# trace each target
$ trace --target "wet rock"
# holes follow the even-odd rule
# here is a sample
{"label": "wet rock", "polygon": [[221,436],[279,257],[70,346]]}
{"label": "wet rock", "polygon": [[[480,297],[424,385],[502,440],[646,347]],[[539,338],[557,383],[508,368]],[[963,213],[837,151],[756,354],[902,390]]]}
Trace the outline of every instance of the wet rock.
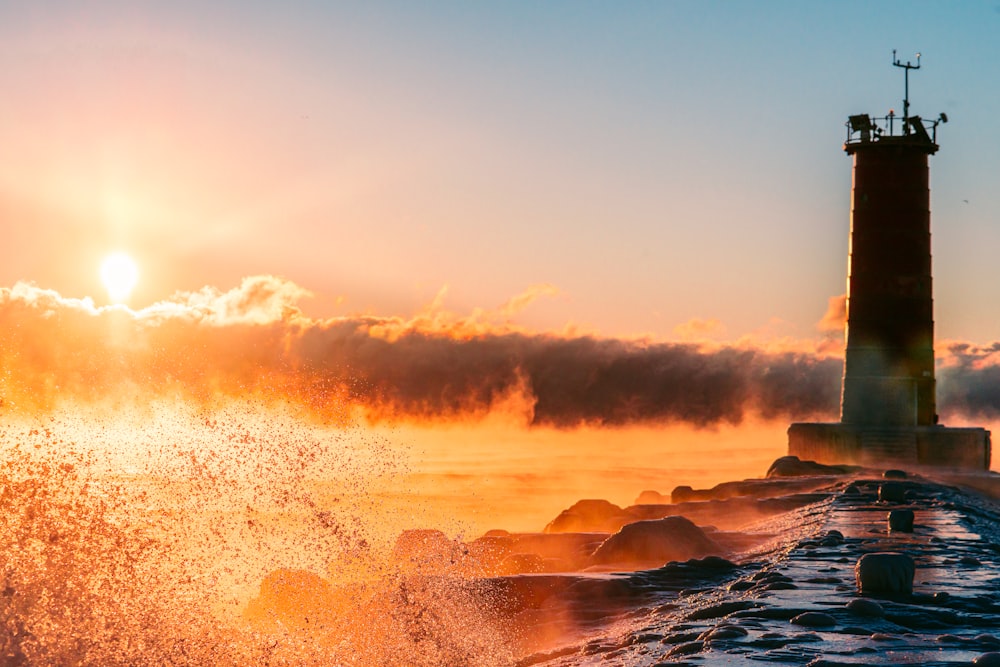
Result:
{"label": "wet rock", "polygon": [[693,641],[684,644],[680,644],[673,647],[666,653],[666,657],[671,657],[690,655],[701,652],[704,648],[704,643],[701,641]]}
{"label": "wet rock", "polygon": [[883,606],[876,601],[864,598],[857,598],[850,601],[846,606],[847,610],[856,615],[868,617],[885,617],[885,611]]}
{"label": "wet rock", "polygon": [[652,504],[666,504],[670,502],[670,499],[657,491],[653,490],[643,490],[636,499],[634,505]]}
{"label": "wet rock", "polygon": [[737,499],[748,501],[755,499],[761,500],[811,492],[828,484],[827,474],[818,478],[814,476],[807,479],[788,478],[782,479],[750,479],[720,483],[709,489],[693,489],[689,486],[677,486],[671,494],[672,502],[701,502],[713,500],[719,501]]}
{"label": "wet rock", "polygon": [[1000,667],[1000,652],[989,652],[981,655],[972,660],[972,664],[981,667]]}
{"label": "wet rock", "polygon": [[614,532],[631,518],[622,508],[603,499],[586,499],[581,500],[562,512],[544,528],[544,533],[579,532]]}
{"label": "wet rock", "polygon": [[641,521],[626,525],[600,545],[593,554],[591,560],[595,564],[627,563],[642,564],[655,563],[661,565],[669,561],[685,560],[720,553],[724,550],[691,521],[682,516],[671,516],[659,520]]}
{"label": "wet rock", "polygon": [[776,581],[774,582],[767,583],[759,587],[759,590],[764,591],[796,590],[799,587],[794,583],[782,581]]}
{"label": "wet rock", "polygon": [[899,509],[890,511],[887,516],[888,524],[888,528],[890,532],[905,532],[909,533],[913,532],[914,516],[914,511],[907,509]]}
{"label": "wet rock", "polygon": [[657,642],[662,642],[663,638],[663,635],[657,632],[644,632],[631,636],[626,639],[627,645],[634,645],[647,644]]}
{"label": "wet rock", "polygon": [[828,465],[822,464],[812,461],[802,461],[796,456],[784,456],[775,460],[769,468],[766,475],[767,478],[784,477],[826,475],[839,475],[844,474],[856,468],[850,466]]}
{"label": "wet rock", "polygon": [[894,482],[886,482],[878,486],[878,500],[884,502],[905,502],[905,488],[900,483]]}
{"label": "wet rock", "polygon": [[807,627],[830,627],[836,625],[836,621],[831,615],[820,612],[806,612],[793,617],[790,621],[792,624]]}
{"label": "wet rock", "polygon": [[883,479],[905,479],[909,476],[905,471],[897,469],[890,469],[883,472]]}
{"label": "wet rock", "polygon": [[772,607],[764,607],[737,612],[732,616],[739,619],[754,619],[762,621],[789,621],[796,616],[811,610],[804,608],[794,608],[776,606]]}
{"label": "wet rock", "polygon": [[757,606],[757,603],[747,600],[730,601],[723,602],[699,609],[692,612],[686,616],[687,620],[703,620],[715,618],[720,618],[736,612],[751,609]]}
{"label": "wet rock", "polygon": [[857,586],[861,593],[888,594],[908,594],[912,593],[915,566],[913,558],[906,554],[893,552],[878,552],[862,555],[855,567],[855,574]]}
{"label": "wet rock", "polygon": [[728,624],[724,624],[707,630],[700,635],[698,639],[705,641],[732,639],[736,639],[748,636],[748,631],[740,626]]}
{"label": "wet rock", "polygon": [[692,558],[685,562],[686,566],[712,570],[729,570],[736,569],[738,566],[731,561],[720,556],[711,555],[703,558]]}
{"label": "wet rock", "polygon": [[980,566],[981,562],[977,558],[970,556],[964,556],[958,560],[959,564],[967,566]]}
{"label": "wet rock", "polygon": [[675,645],[687,643],[697,640],[701,635],[702,633],[690,631],[685,632],[674,632],[663,637],[660,641],[661,644],[668,645]]}
{"label": "wet rock", "polygon": [[446,536],[442,531],[434,529],[411,529],[400,532],[392,551],[394,562],[402,564],[406,569],[425,573],[436,572],[455,567],[465,559],[469,551],[467,546]]}
{"label": "wet rock", "polygon": [[674,488],[670,496],[670,501],[675,504],[685,502],[700,501],[709,499],[706,491],[696,491],[690,486],[682,485]]}

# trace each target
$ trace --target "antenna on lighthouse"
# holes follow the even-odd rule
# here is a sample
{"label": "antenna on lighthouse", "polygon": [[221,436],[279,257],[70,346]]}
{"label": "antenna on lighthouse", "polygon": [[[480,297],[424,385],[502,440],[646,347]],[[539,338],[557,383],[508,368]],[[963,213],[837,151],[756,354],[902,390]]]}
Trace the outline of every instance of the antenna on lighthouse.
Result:
{"label": "antenna on lighthouse", "polygon": [[908,79],[909,71],[920,69],[920,52],[916,53],[917,65],[912,65],[908,60],[904,65],[896,56],[897,50],[893,49],[893,65],[897,67],[903,68],[905,72],[904,77],[904,116],[903,120],[904,134],[910,134],[909,114],[908,83]]}

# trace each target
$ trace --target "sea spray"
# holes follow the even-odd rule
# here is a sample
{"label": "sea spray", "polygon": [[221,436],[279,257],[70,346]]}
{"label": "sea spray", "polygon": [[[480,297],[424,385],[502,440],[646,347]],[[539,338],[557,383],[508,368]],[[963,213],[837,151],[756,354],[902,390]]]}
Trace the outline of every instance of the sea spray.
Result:
{"label": "sea spray", "polygon": [[436,550],[410,547],[405,556],[386,547],[393,542],[393,517],[380,515],[372,485],[396,475],[400,465],[390,444],[343,427],[324,427],[251,403],[232,403],[214,411],[182,405],[155,405],[137,414],[65,410],[42,418],[9,417],[0,435],[0,621],[3,664],[143,665],[352,664],[510,664],[512,631],[492,608],[489,595],[456,561],[441,560]]}

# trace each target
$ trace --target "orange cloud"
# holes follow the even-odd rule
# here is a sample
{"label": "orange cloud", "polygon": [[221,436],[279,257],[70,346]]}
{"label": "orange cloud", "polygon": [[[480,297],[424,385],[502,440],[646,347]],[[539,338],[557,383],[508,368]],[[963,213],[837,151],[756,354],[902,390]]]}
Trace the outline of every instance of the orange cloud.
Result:
{"label": "orange cloud", "polygon": [[958,341],[938,341],[937,398],[938,410],[943,414],[979,419],[995,419],[1000,416],[1000,342],[981,345]]}
{"label": "orange cloud", "polygon": [[559,289],[550,284],[538,284],[531,286],[519,295],[515,296],[510,299],[500,307],[499,312],[504,316],[509,318],[521,312],[535,301],[543,297],[555,296],[559,294]]}
{"label": "orange cloud", "polygon": [[441,300],[414,318],[362,316],[312,320],[302,314],[297,304],[310,293],[291,282],[274,276],[254,276],[228,292],[210,288],[183,294],[136,312],[122,307],[95,308],[90,301],[66,299],[52,291],[24,284],[0,290],[0,393],[8,409],[45,410],[63,401],[101,403],[162,394],[202,402],[242,396],[295,404],[324,420],[343,420],[360,413],[370,420],[469,420],[512,409],[531,425],[560,427],[677,423],[700,427],[740,423],[748,417],[771,419],[835,418],[843,361],[817,351],[816,345],[790,340],[703,344],[631,340],[570,333],[531,333],[509,325],[505,315],[554,290],[549,285],[532,288],[493,311],[478,310],[464,317],[444,311]]}
{"label": "orange cloud", "polygon": [[847,298],[846,294],[829,297],[827,310],[821,319],[816,325],[818,330],[825,333],[836,333],[842,335],[846,324],[847,316]]}
{"label": "orange cloud", "polygon": [[719,319],[705,319],[695,318],[674,327],[673,332],[680,340],[691,341],[703,340],[724,334],[725,328]]}

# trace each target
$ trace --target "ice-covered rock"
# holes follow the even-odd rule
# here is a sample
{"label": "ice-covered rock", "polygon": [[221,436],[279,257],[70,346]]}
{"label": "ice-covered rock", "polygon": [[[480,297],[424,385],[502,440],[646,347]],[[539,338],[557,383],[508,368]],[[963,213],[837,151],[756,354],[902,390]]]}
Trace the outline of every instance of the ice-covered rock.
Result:
{"label": "ice-covered rock", "polygon": [[630,519],[629,515],[620,507],[604,499],[585,499],[579,501],[561,513],[545,527],[544,532],[549,533],[572,532],[613,532]]}
{"label": "ice-covered rock", "polygon": [[846,607],[851,613],[859,616],[872,617],[881,617],[885,616],[885,611],[881,604],[876,601],[865,598],[856,598],[847,603]]}
{"label": "ice-covered rock", "polygon": [[804,461],[795,456],[789,455],[776,459],[769,468],[766,475],[767,478],[821,475],[841,475],[858,469],[856,467],[843,465],[827,465],[808,460]]}
{"label": "ice-covered rock", "polygon": [[723,553],[724,549],[687,518],[679,516],[672,516],[657,520],[641,521],[623,526],[618,532],[611,536],[595,550],[591,560],[595,564],[630,563],[661,565],[670,561],[677,561]]}
{"label": "ice-covered rock", "polygon": [[887,515],[888,528],[890,532],[913,532],[914,522],[914,511],[907,509],[897,509],[889,512]]}
{"label": "ice-covered rock", "polygon": [[861,593],[906,594],[912,593],[915,566],[913,558],[906,554],[894,552],[878,552],[862,555],[855,567],[856,584]]}
{"label": "ice-covered rock", "polygon": [[897,482],[887,482],[882,484],[878,488],[878,500],[884,502],[905,502],[905,487],[901,484]]}
{"label": "ice-covered rock", "polygon": [[665,496],[659,492],[654,490],[643,490],[636,499],[634,504],[638,505],[649,504],[665,504],[671,502],[671,499]]}
{"label": "ice-covered rock", "polygon": [[836,625],[836,621],[831,615],[821,612],[804,612],[793,617],[790,621],[792,624],[807,627],[830,627]]}

